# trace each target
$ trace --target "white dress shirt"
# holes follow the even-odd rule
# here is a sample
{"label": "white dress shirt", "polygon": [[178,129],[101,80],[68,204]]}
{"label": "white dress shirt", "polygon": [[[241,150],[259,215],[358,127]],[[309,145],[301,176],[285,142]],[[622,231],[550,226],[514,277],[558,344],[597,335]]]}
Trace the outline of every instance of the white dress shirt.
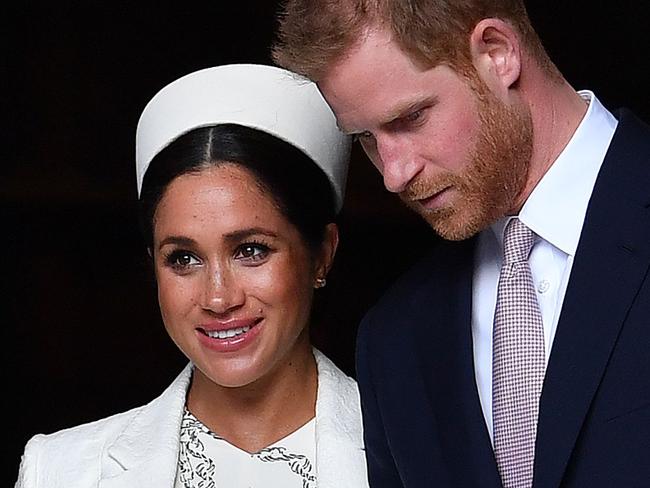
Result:
{"label": "white dress shirt", "polygon": [[[615,117],[605,109],[591,91],[579,91],[580,95],[589,102],[589,107],[576,131],[565,148],[534,189],[517,217],[538,236],[531,252],[529,262],[543,319],[546,359],[547,365],[573,261],[579,240],[587,208],[596,179],[617,125]],[[492,334],[498,279],[502,261],[504,228],[511,216],[500,220],[481,233],[479,237],[473,283],[472,318],[473,349],[476,381],[486,424],[491,438],[493,437],[492,407]]]}

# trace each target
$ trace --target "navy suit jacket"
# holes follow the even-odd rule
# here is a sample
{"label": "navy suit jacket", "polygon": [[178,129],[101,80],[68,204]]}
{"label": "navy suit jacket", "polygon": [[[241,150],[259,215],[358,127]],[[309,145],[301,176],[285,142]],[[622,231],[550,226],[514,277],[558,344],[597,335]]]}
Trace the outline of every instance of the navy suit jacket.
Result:
{"label": "navy suit jacket", "polygon": [[[588,207],[546,373],[540,404],[535,460],[534,487],[608,487],[625,488],[650,486],[650,233],[650,129],[625,109],[618,114],[619,124],[600,171]],[[440,242],[429,256],[402,277],[364,317],[357,339],[357,376],[360,386],[370,484],[372,488],[477,487],[502,487],[484,420],[474,374],[471,326],[471,298],[475,239],[459,242]]]}

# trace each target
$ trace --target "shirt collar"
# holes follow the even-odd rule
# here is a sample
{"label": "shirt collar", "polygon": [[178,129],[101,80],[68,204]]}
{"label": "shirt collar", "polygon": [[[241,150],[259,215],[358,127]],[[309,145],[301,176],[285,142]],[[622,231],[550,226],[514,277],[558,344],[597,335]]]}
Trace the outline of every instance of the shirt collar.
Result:
{"label": "shirt collar", "polygon": [[[585,90],[578,92],[589,104],[587,112],[567,145],[536,186],[524,204],[518,216],[521,221],[540,237],[568,255],[575,255],[587,208],[596,179],[618,122],[613,115],[604,108],[593,92]],[[493,224],[492,228],[500,244],[503,242],[503,230],[511,217],[506,217]]]}

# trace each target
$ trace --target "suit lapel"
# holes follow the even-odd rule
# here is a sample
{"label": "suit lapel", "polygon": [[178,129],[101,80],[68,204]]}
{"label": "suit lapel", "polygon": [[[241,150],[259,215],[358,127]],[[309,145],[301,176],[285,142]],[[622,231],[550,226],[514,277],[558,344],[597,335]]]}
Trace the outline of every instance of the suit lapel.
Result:
{"label": "suit lapel", "polygon": [[587,212],[548,365],[540,405],[535,463],[535,487],[556,487],[560,484],[591,402],[597,390],[626,315],[647,272],[650,259],[650,221],[648,207],[650,132],[628,113],[623,113],[618,128],[597,179]]}
{"label": "suit lapel", "polygon": [[106,448],[106,455],[102,456],[102,477],[98,483],[98,488],[119,488],[139,486],[173,487],[178,463],[179,437],[185,399],[191,376],[191,365],[188,365],[163,394],[141,409],[118,437]]}
{"label": "suit lapel", "polygon": [[348,377],[318,350],[314,348],[314,354],[318,367],[318,389],[316,407],[316,461],[318,477],[318,487],[323,488],[338,488],[346,486],[364,488],[368,485],[361,419],[361,410],[358,389],[355,381]]}
{"label": "suit lapel", "polygon": [[[487,428],[485,424],[475,379],[471,325],[471,303],[474,254],[476,238],[459,243],[440,243],[442,253],[436,253],[432,261],[435,271],[431,277],[431,283],[425,289],[429,295],[428,302],[434,304],[422,314],[423,327],[418,328],[422,334],[418,341],[424,362],[423,371],[429,383],[430,401],[433,406],[441,442],[441,452],[450,471],[452,486],[501,487],[500,481]],[[420,301],[427,304],[427,298],[422,297]]]}

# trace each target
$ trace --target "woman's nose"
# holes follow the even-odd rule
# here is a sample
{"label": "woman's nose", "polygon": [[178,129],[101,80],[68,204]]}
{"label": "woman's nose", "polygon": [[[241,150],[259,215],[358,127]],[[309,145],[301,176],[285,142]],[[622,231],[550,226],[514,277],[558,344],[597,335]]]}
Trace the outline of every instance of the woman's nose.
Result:
{"label": "woman's nose", "polygon": [[223,314],[244,305],[245,297],[244,289],[241,282],[233,272],[227,269],[211,269],[206,274],[204,288],[203,292],[202,307],[206,310],[216,314]]}

